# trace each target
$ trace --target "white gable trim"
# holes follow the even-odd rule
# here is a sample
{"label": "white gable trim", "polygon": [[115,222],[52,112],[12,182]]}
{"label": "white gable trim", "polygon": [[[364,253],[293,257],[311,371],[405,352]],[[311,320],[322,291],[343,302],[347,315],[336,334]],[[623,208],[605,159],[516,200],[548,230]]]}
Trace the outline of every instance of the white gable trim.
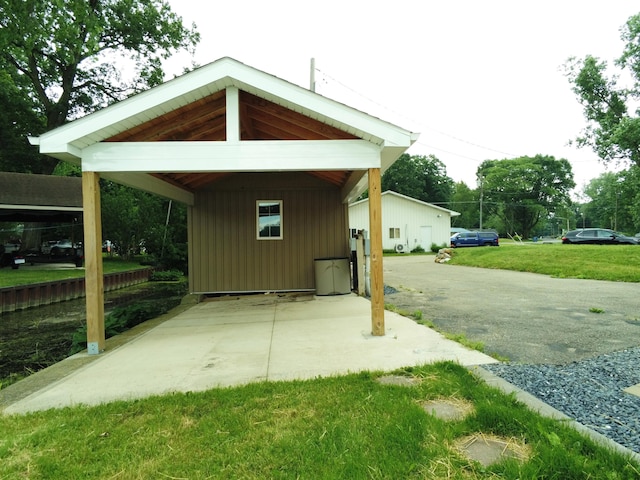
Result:
{"label": "white gable trim", "polygon": [[[402,199],[409,202],[415,203],[434,209],[441,211],[448,214],[452,217],[461,215],[459,214],[461,213],[442,207],[426,202],[389,190],[387,190],[380,195],[383,202],[386,195],[387,196],[394,196]],[[368,203],[368,198],[366,198],[350,204],[350,206],[357,205],[363,203]]]}
{"label": "white gable trim", "polygon": [[[407,148],[416,140],[417,136],[406,130],[286,81],[228,58],[224,58],[156,87],[51,131],[42,135],[39,140],[43,153],[64,151],[52,146],[71,144],[81,149],[205,97],[231,86],[251,93],[357,136],[378,145]],[[228,112],[237,116],[237,112]]]}
{"label": "white gable trim", "polygon": [[371,168],[380,168],[380,149],[374,145],[362,140],[319,141],[248,141],[235,143],[223,142],[113,142],[97,143],[85,149],[82,154],[82,170],[98,172],[225,172],[280,171],[341,170],[365,170]]}

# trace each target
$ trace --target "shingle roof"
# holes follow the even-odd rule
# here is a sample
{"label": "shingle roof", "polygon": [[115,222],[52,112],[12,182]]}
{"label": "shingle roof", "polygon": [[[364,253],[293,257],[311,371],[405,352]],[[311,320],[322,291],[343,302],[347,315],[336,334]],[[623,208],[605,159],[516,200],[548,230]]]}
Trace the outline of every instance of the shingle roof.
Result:
{"label": "shingle roof", "polygon": [[65,177],[7,172],[0,172],[0,221],[39,221],[43,220],[54,221],[62,221],[71,218],[77,218],[82,211],[82,179],[75,177]]}

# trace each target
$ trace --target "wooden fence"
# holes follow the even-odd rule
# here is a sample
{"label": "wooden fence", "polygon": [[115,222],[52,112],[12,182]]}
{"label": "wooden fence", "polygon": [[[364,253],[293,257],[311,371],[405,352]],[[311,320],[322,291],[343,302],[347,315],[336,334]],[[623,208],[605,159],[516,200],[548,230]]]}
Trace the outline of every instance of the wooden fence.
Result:
{"label": "wooden fence", "polygon": [[[84,277],[56,281],[0,288],[0,314],[74,299],[85,297],[85,281]],[[147,268],[128,271],[104,274],[104,291],[106,292],[142,283],[147,282],[153,270],[152,268]]]}

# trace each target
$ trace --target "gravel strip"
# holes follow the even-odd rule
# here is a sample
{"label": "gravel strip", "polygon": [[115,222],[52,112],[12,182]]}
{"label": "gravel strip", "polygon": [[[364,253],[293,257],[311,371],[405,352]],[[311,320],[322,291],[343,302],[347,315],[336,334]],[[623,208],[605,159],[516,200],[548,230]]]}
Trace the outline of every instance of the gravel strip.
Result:
{"label": "gravel strip", "polygon": [[640,397],[623,391],[627,388],[640,383],[640,347],[637,347],[595,357],[587,360],[561,365],[508,363],[483,365],[483,368],[536,397],[585,426],[605,436],[635,452],[640,453]]}

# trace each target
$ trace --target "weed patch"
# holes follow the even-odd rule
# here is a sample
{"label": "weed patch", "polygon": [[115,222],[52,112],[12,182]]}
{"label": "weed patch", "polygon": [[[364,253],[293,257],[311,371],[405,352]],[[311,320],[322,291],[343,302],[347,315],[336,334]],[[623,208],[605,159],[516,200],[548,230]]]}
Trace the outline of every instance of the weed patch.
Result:
{"label": "weed patch", "polygon": [[[179,304],[184,293],[186,293],[186,284],[165,284],[156,289],[152,299],[147,299],[138,301],[130,305],[115,308],[110,314],[105,317],[105,337],[110,338],[150,319],[155,318],[167,312]],[[72,337],[72,342],[70,350],[70,355],[83,350],[87,347],[87,325],[85,323],[75,331]]]}

